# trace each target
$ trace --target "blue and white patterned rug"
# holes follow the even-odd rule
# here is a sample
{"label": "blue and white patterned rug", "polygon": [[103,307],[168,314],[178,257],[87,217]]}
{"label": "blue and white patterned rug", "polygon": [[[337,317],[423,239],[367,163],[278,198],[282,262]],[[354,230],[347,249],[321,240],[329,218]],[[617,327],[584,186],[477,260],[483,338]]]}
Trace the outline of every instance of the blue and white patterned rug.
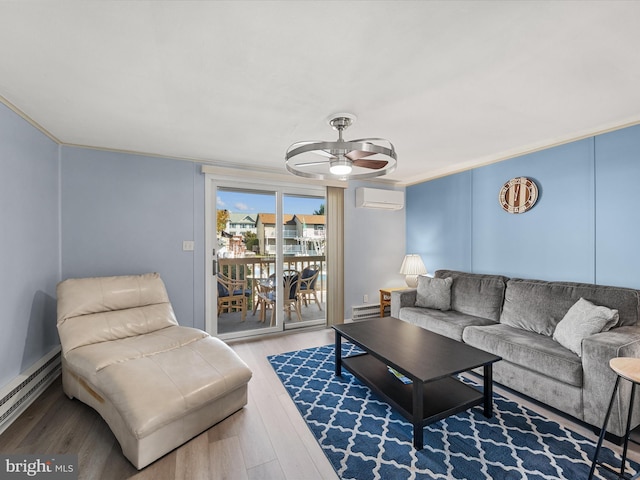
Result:
{"label": "blue and white patterned rug", "polygon": [[[334,375],[334,345],[328,345],[267,357],[340,478],[345,479],[394,479],[525,479],[529,480],[556,479],[587,479],[595,446],[594,442],[525,407],[494,393],[494,418],[488,419],[482,415],[482,406],[424,427],[424,450],[416,451],[412,445],[412,425],[343,368],[342,378]],[[604,447],[600,459],[619,469],[619,455]],[[357,351],[357,347],[343,342],[343,357]],[[596,472],[596,478],[615,478],[600,467]],[[640,466],[634,463],[627,467],[627,472],[636,475]]]}

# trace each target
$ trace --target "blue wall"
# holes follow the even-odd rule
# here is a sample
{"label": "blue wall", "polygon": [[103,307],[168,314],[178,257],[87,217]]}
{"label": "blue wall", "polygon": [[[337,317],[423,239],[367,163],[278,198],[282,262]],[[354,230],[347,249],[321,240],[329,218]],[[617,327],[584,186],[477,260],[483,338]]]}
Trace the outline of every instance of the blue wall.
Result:
{"label": "blue wall", "polygon": [[[577,281],[625,286],[640,288],[640,259],[636,246],[640,231],[640,216],[637,209],[635,180],[640,177],[640,126],[636,126],[589,138],[413,186],[407,187],[407,253],[421,253],[429,271],[448,268],[480,273],[498,273],[516,277]],[[507,180],[526,175],[537,182],[540,197],[534,208],[523,214],[508,214],[498,204],[498,191]]]}
{"label": "blue wall", "polygon": [[638,181],[640,177],[640,125],[598,136],[595,144],[596,174],[596,201],[595,256],[597,277],[600,283],[628,285],[640,289],[640,209]]}
{"label": "blue wall", "polygon": [[[204,328],[204,179],[199,166],[191,162],[79,148],[63,147],[61,165],[62,191],[62,278],[134,274],[157,271],[163,279],[180,325]],[[182,251],[182,240],[195,240],[195,251]]]}
{"label": "blue wall", "polygon": [[0,104],[0,300],[0,388],[59,344],[56,327],[56,315],[55,290],[59,275],[59,204],[58,145],[4,105]]}
{"label": "blue wall", "polygon": [[470,171],[458,174],[410,187],[406,189],[406,219],[407,231],[406,235],[407,253],[420,254],[429,273],[441,268],[448,268],[457,270],[470,271],[471,267],[472,199],[472,176]]}

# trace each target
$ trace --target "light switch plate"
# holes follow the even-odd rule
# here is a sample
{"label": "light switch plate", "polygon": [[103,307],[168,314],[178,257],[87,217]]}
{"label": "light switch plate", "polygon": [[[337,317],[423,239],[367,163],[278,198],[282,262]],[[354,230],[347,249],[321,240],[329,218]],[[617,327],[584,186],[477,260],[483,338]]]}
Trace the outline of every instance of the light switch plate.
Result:
{"label": "light switch plate", "polygon": [[185,241],[187,240],[183,241],[182,248],[183,251],[194,251],[194,246],[195,242],[193,241]]}

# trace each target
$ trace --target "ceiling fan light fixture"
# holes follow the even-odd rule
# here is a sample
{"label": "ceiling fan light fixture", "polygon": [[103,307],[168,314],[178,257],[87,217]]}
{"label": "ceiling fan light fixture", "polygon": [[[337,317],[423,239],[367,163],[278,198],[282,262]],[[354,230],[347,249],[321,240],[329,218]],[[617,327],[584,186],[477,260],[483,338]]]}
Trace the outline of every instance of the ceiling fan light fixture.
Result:
{"label": "ceiling fan light fixture", "polygon": [[338,132],[339,136],[336,141],[307,141],[294,143],[287,149],[285,157],[285,166],[288,171],[296,175],[308,178],[323,179],[337,179],[344,180],[376,177],[390,173],[396,169],[397,157],[393,144],[387,140],[379,138],[369,138],[344,141],[342,132],[356,120],[355,114],[341,113],[331,116],[328,120],[329,125]]}
{"label": "ceiling fan light fixture", "polygon": [[341,156],[336,159],[330,161],[330,165],[329,170],[331,174],[335,175],[340,177],[349,175],[353,169],[351,165],[351,161],[344,157],[345,156]]}

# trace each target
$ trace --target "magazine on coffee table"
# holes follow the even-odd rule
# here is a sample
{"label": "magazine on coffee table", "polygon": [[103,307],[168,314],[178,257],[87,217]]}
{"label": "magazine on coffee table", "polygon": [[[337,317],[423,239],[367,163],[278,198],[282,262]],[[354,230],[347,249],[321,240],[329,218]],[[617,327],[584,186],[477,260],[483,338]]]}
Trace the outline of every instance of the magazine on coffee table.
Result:
{"label": "magazine on coffee table", "polygon": [[389,366],[387,366],[388,369],[390,373],[391,373],[403,383],[406,384],[411,384],[412,380],[407,377],[393,368]]}

